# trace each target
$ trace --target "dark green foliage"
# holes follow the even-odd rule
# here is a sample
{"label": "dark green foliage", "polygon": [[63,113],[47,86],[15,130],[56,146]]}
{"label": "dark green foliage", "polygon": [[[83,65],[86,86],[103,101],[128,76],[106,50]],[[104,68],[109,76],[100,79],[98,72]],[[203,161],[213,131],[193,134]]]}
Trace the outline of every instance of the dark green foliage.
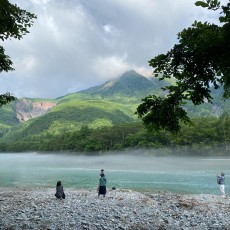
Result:
{"label": "dark green foliage", "polygon": [[13,63],[8,55],[5,54],[5,50],[1,45],[0,48],[0,72],[4,71],[8,72],[9,71],[15,70],[11,67],[13,64]]}
{"label": "dark green foliage", "polygon": [[143,99],[143,103],[137,108],[137,114],[141,117],[143,117],[142,121],[143,119],[144,124],[146,124],[148,128],[152,129],[159,130],[163,129],[169,131],[178,132],[180,129],[179,121],[181,120],[188,123],[189,119],[186,114],[185,110],[182,108],[181,101],[176,98],[170,97],[172,98],[166,98],[166,99],[159,97],[154,96],[156,95],[151,95]]}
{"label": "dark green foliage", "polygon": [[4,105],[5,105],[10,102],[16,100],[16,97],[13,96],[8,93],[1,95],[0,96],[0,108]]}
{"label": "dark green foliage", "polygon": [[3,41],[9,38],[15,38],[20,40],[23,36],[30,32],[27,29],[33,25],[33,21],[36,17],[35,15],[30,13],[25,10],[19,8],[16,4],[12,4],[7,0],[0,0],[0,39]]}
{"label": "dark green foliage", "polygon": [[[230,3],[221,6],[220,2],[216,0],[208,0],[203,2],[199,1],[195,5],[205,7],[212,10],[219,10],[222,16],[218,19],[224,25],[217,25],[206,22],[204,23],[195,21],[192,26],[184,30],[178,34],[179,44],[177,44],[166,54],[159,55],[148,62],[152,66],[157,77],[161,72],[160,80],[174,78],[177,84],[167,86],[161,89],[169,91],[166,98],[151,97],[158,105],[157,111],[155,106],[150,107],[148,98],[144,99],[144,102],[138,107],[137,112],[147,126],[154,128],[159,128],[176,132],[180,130],[182,122],[188,123],[189,120],[184,105],[185,102],[190,101],[195,105],[200,105],[206,101],[212,102],[213,98],[211,94],[211,84],[216,90],[223,84],[224,92],[223,97],[228,98],[230,94],[230,45],[229,41],[230,37]],[[167,111],[170,115],[170,122],[162,116],[156,116],[157,112],[162,115]],[[161,101],[160,105],[157,101]],[[169,109],[169,102],[171,105]]]}

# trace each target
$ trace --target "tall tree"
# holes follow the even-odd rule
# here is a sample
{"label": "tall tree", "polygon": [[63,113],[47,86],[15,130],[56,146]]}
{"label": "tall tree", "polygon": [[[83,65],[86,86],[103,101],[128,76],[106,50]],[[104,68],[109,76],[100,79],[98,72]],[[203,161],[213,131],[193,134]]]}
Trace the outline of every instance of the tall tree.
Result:
{"label": "tall tree", "polygon": [[204,23],[196,21],[188,28],[178,33],[178,39],[179,43],[174,45],[172,49],[165,54],[160,54],[149,61],[149,65],[154,68],[155,76],[162,80],[166,78],[175,78],[175,85],[167,86],[161,89],[168,91],[168,95],[164,98],[151,95],[143,99],[143,103],[139,105],[136,112],[142,119],[146,126],[157,130],[164,129],[176,133],[180,131],[181,126],[181,122],[186,123],[191,122],[183,105],[188,101],[192,101],[194,105],[202,104],[206,100],[211,103],[212,99],[210,87],[212,84],[217,90],[220,86],[224,86],[224,98],[230,97],[230,8],[230,1],[227,3],[223,0],[223,4],[217,0],[205,0],[197,1],[194,5],[203,7],[209,10],[213,10],[220,13],[219,22],[216,24],[205,22]]}
{"label": "tall tree", "polygon": [[[15,4],[11,4],[8,0],[0,0],[0,38],[3,42],[4,41],[11,38],[20,39],[29,32],[28,29],[33,25],[33,21],[36,17],[35,15],[20,8]],[[13,63],[8,55],[5,54],[5,50],[2,45],[1,47],[0,45],[0,72],[4,71],[6,72],[15,70],[12,67]],[[6,104],[11,101],[17,99],[13,96],[9,94],[11,93],[5,93],[7,94],[0,95],[0,107],[5,104]]]}

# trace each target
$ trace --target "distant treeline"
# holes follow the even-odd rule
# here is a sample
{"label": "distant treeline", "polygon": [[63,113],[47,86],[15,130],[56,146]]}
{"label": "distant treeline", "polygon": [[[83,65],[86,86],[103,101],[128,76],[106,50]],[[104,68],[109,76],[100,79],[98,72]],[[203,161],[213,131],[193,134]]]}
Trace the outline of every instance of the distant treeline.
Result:
{"label": "distant treeline", "polygon": [[229,154],[230,130],[230,117],[225,114],[220,117],[198,118],[192,120],[192,126],[183,126],[180,134],[174,135],[165,131],[151,131],[147,129],[139,122],[115,125],[111,127],[104,127],[95,129],[91,129],[87,126],[82,126],[80,130],[72,132],[66,132],[62,134],[54,135],[48,133],[37,135],[31,135],[30,137],[22,138],[18,138],[17,140],[7,139],[7,138],[0,140],[0,152],[14,152],[37,151],[68,151],[90,153],[103,153],[111,151],[116,151],[138,149],[162,149],[164,148],[168,150],[165,154],[188,154],[191,150],[194,154],[201,155],[216,155]]}

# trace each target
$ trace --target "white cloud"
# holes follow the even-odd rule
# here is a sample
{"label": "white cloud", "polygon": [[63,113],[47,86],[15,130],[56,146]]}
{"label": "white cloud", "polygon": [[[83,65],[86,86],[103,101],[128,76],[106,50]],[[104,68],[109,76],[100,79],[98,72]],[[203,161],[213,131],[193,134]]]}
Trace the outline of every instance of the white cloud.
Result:
{"label": "white cloud", "polygon": [[121,74],[130,69],[130,67],[126,61],[125,62],[126,56],[125,54],[124,57],[108,56],[110,57],[99,57],[96,59],[95,60],[93,65],[93,69],[98,76],[104,81],[105,80],[107,80],[108,76],[113,78]]}
{"label": "white cloud", "polygon": [[176,41],[177,33],[186,27],[190,26],[193,21],[200,18],[203,20],[209,16],[204,9],[196,7],[193,0],[176,0],[172,1],[166,0],[162,1],[156,0],[87,0],[30,0],[18,1],[14,0],[15,3],[31,12],[35,13],[38,17],[30,31],[21,41],[11,40],[4,43],[7,54],[11,57],[14,64],[15,71],[10,73],[2,73],[0,80],[0,93],[11,92],[18,97],[49,97],[53,98],[103,83],[107,80],[115,77],[130,69],[134,69],[140,73],[147,74],[152,71],[147,62],[157,54],[168,51]]}
{"label": "white cloud", "polygon": [[111,27],[108,25],[104,25],[103,28],[106,34],[107,33],[111,33]]}

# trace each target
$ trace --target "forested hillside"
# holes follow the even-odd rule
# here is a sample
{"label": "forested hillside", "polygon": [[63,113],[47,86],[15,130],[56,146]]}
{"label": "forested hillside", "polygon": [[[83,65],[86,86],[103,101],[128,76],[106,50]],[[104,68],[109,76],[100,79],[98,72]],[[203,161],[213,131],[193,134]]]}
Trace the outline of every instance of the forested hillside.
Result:
{"label": "forested hillside", "polygon": [[147,94],[160,91],[160,87],[166,84],[155,79],[149,79],[140,75],[133,71],[128,71],[121,76],[102,85],[91,88],[86,90],[60,97],[56,99],[39,99],[23,98],[9,104],[0,109],[0,118],[1,136],[7,134],[7,138],[10,138],[28,135],[32,135],[42,133],[50,133],[54,135],[61,132],[80,130],[82,125],[87,125],[91,128],[95,128],[105,126],[110,126],[116,124],[130,122],[136,120],[137,118],[135,111],[142,98]]}
{"label": "forested hillside", "polygon": [[229,155],[230,147],[229,143],[230,139],[230,117],[223,115],[218,119],[213,117],[211,118],[202,118],[192,119],[193,124],[190,126],[182,126],[181,135],[172,135],[171,133],[164,131],[155,132],[144,128],[141,122],[134,122],[123,124],[119,124],[108,127],[103,127],[94,129],[87,126],[83,126],[78,130],[62,133],[53,134],[51,133],[40,133],[37,135],[26,135],[17,140],[16,136],[2,140],[0,140],[0,151],[14,152],[27,151],[54,151],[59,152],[68,151],[87,154],[98,154],[113,151],[140,150],[144,154],[152,154],[151,150],[154,149],[154,154],[158,153],[160,155],[189,155],[193,154],[203,156],[211,155],[215,156],[222,155]]}
{"label": "forested hillside", "polygon": [[[179,143],[189,144],[184,138],[174,137],[167,133],[150,133],[144,129],[135,112],[137,107],[140,103],[142,98],[150,94],[160,94],[160,88],[168,84],[173,84],[173,82],[159,81],[154,78],[147,78],[138,74],[133,71],[128,71],[121,76],[102,85],[54,99],[33,99],[23,98],[4,106],[0,110],[0,151],[81,151],[85,152],[92,151],[103,151],[116,150],[128,148],[147,148],[163,146],[172,146]],[[188,103],[185,107],[192,118],[194,118],[195,124],[205,122],[204,132],[208,135],[213,132],[209,129],[213,128],[210,122],[214,125],[219,125],[224,114],[226,125],[228,121],[229,101],[221,101],[223,90],[213,91],[213,104],[205,103],[203,105],[195,107]],[[189,136],[186,140],[192,139],[188,133],[193,132],[193,138],[196,125],[191,128],[184,127],[182,133]],[[211,139],[221,144],[223,141],[214,137],[220,133],[215,131]],[[225,127],[225,142],[225,146],[228,141],[228,131]],[[204,131],[199,129],[200,135]],[[197,143],[202,142],[197,138]]]}

